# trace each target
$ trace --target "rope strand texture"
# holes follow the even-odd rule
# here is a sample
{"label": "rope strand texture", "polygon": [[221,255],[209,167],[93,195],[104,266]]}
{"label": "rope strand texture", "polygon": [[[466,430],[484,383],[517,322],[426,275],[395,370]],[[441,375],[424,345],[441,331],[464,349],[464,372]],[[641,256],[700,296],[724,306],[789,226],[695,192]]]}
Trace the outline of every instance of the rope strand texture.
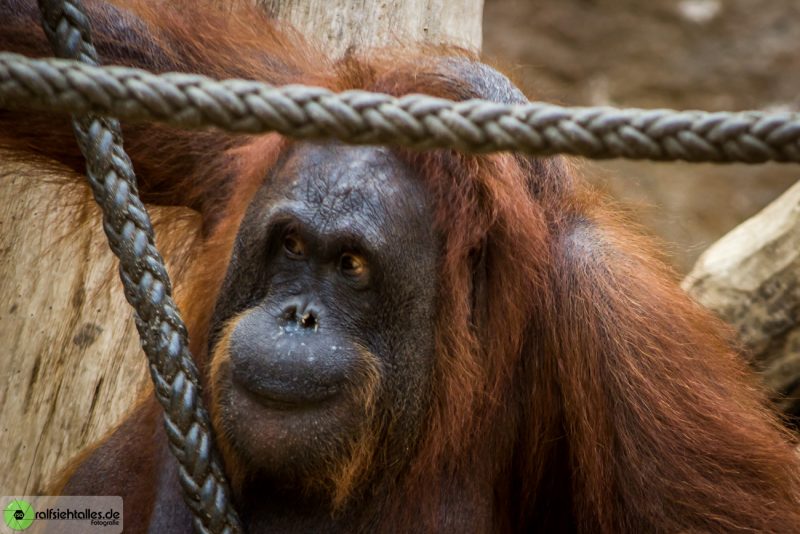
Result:
{"label": "rope strand texture", "polygon": [[565,153],[599,159],[610,158],[760,163],[765,161],[800,162],[800,113],[716,112],[596,108],[569,108],[541,103],[509,105],[477,100],[457,102],[421,95],[397,97],[362,91],[332,92],[327,89],[303,86],[274,86],[256,81],[234,80],[217,81],[198,75],[171,73],[155,75],[142,70],[123,67],[96,67],[58,59],[31,59],[8,53],[0,53],[0,107],[23,107],[114,116],[129,121],[159,121],[186,128],[214,126],[231,132],[254,133],[274,131],[297,138],[334,138],[353,144],[391,143],[422,149],[446,146],[469,152],[517,150],[539,155]]}
{"label": "rope strand texture", "polygon": [[[73,129],[87,163],[87,176],[95,198],[103,212],[103,226],[111,249],[120,261],[119,270],[127,300],[135,308],[135,322],[148,360],[156,396],[163,407],[166,431],[170,447],[179,463],[179,476],[185,499],[193,514],[195,530],[202,533],[232,533],[241,531],[238,518],[230,503],[229,491],[218,456],[214,450],[208,414],[202,405],[198,374],[188,349],[187,331],[171,296],[171,286],[164,262],[154,243],[154,233],[148,214],[136,191],[136,179],[131,162],[123,148],[118,120],[98,117],[87,110],[72,109],[80,114],[73,119]],[[79,0],[39,0],[44,30],[58,56],[77,59],[86,64],[98,65],[97,54],[91,40],[90,25]]]}

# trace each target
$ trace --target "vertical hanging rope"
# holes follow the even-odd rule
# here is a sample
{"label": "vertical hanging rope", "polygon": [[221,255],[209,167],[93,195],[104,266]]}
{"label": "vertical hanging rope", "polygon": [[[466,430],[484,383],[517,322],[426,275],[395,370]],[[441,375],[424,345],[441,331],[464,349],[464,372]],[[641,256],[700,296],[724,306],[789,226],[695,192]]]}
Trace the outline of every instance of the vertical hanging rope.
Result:
{"label": "vertical hanging rope", "polygon": [[[137,193],[136,179],[131,162],[123,148],[119,121],[88,115],[73,117],[73,128],[80,148],[87,162],[87,176],[95,198],[103,213],[103,226],[111,249],[120,261],[119,269],[126,298],[133,307],[143,350],[147,356],[156,396],[164,409],[165,427],[171,449],[179,463],[179,472],[185,500],[194,515],[194,526],[199,533],[241,533],[239,519],[230,502],[230,491],[214,446],[208,414],[202,404],[198,374],[188,349],[187,331],[171,296],[171,286],[163,260],[154,243],[154,232],[147,212]],[[98,65],[97,53],[92,43],[89,21],[79,0],[38,0],[44,30],[58,57],[78,60],[93,66]]]}

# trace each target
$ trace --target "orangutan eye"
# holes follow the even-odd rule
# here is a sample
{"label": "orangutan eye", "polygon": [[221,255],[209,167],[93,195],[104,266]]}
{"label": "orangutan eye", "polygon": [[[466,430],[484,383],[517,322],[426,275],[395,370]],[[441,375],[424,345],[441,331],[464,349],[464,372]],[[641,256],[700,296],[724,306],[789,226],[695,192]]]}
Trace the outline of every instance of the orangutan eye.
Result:
{"label": "orangutan eye", "polygon": [[362,256],[352,253],[344,253],[340,256],[339,265],[339,269],[343,276],[356,280],[360,280],[365,278],[367,273],[367,266],[366,261]]}
{"label": "orangutan eye", "polygon": [[301,259],[305,257],[306,250],[303,242],[295,232],[288,232],[283,239],[283,247],[288,256],[293,259]]}

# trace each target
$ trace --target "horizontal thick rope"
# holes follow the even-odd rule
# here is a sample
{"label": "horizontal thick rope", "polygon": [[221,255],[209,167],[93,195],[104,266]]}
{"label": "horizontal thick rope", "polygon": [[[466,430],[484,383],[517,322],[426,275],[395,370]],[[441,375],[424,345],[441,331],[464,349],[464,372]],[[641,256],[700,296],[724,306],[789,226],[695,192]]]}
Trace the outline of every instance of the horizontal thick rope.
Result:
{"label": "horizontal thick rope", "polygon": [[254,133],[273,131],[297,138],[334,138],[353,144],[389,143],[418,148],[452,147],[469,152],[516,150],[536,154],[565,153],[599,159],[612,158],[758,163],[767,161],[800,162],[800,113],[717,112],[565,107],[541,103],[507,105],[478,100],[457,102],[421,95],[393,96],[362,91],[331,92],[327,89],[303,86],[274,86],[256,81],[234,80],[217,81],[198,75],[171,73],[156,75],[142,70],[123,67],[96,67],[58,59],[31,59],[8,53],[0,53],[0,107],[21,107],[105,115],[131,121],[159,121],[186,128],[213,126],[233,132]]}

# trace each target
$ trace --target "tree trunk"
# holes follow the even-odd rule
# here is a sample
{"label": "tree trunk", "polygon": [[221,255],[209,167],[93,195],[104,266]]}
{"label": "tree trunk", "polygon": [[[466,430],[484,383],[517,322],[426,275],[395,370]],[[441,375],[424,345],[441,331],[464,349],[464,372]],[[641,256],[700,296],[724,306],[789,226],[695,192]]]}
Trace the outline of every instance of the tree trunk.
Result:
{"label": "tree trunk", "polygon": [[[100,213],[83,178],[67,171],[57,177],[42,170],[42,166],[0,163],[0,328],[2,383],[0,387],[0,411],[3,423],[0,432],[0,486],[8,494],[45,494],[47,482],[82,448],[103,436],[121,417],[136,397],[144,392],[149,381],[130,307],[124,299],[117,269],[118,264],[109,249],[101,227]],[[150,211],[160,235],[169,227],[171,234],[184,239],[194,235],[200,219],[187,209],[163,208]],[[166,242],[162,239],[157,242],[168,261],[179,251],[184,264],[192,244],[176,239]],[[170,262],[170,272],[176,273],[175,262]],[[9,155],[0,153],[2,163]]]}
{"label": "tree trunk", "polygon": [[[66,172],[56,177],[42,165],[12,163],[0,152],[0,326],[2,382],[0,386],[0,452],[0,485],[7,494],[42,494],[48,482],[82,449],[113,429],[138,396],[149,392],[146,362],[117,274],[117,261],[111,255],[101,229],[100,215],[82,178]],[[283,0],[258,2],[271,13],[296,25],[299,30],[338,56],[352,46],[362,49],[398,42],[448,43],[479,51],[481,40],[482,0],[410,0],[403,2]],[[180,290],[181,265],[189,262],[198,222],[192,211],[176,208],[151,208],[158,244],[168,262],[176,289]]]}
{"label": "tree trunk", "polygon": [[483,0],[412,0],[398,1],[348,0],[253,0],[274,18],[288,21],[302,33],[320,45],[334,57],[340,56],[351,47],[361,50],[398,43],[416,43],[457,45],[476,52],[481,50]]}

